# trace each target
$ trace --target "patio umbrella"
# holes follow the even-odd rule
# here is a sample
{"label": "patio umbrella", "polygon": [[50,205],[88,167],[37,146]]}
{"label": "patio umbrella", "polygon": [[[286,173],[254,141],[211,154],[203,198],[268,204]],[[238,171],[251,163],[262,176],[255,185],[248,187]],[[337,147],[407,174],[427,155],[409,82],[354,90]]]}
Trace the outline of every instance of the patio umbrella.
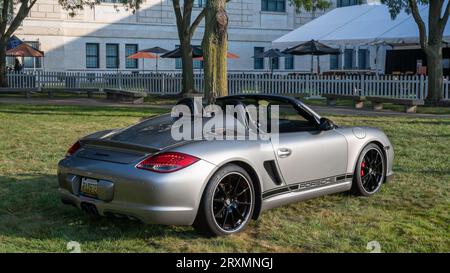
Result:
{"label": "patio umbrella", "polygon": [[149,52],[148,52],[139,51],[127,57],[129,59],[142,59],[142,71],[144,71],[144,59],[154,59],[158,57],[156,55]]}
{"label": "patio umbrella", "polygon": [[23,43],[13,48],[6,51],[6,55],[8,56],[21,57],[44,57],[44,52],[36,49],[29,45],[25,43]]}
{"label": "patio umbrella", "polygon": [[[44,52],[36,49],[29,45],[25,43],[22,43],[17,46],[6,51],[6,55],[8,56],[19,57],[28,57],[43,58],[44,56]],[[34,62],[33,65],[35,69],[35,59],[33,59]]]}
{"label": "patio umbrella", "polygon": [[[309,55],[313,56],[317,56],[318,64],[318,73],[320,73],[320,71],[319,56],[324,55],[337,55],[341,54],[340,50],[335,48],[330,47],[315,40],[310,40],[310,41],[288,48],[282,51],[282,52],[286,54],[297,55]],[[313,70],[313,62],[311,62],[311,73]]]}
{"label": "patio umbrella", "polygon": [[[192,50],[193,59],[202,61],[203,59],[203,55],[202,48],[199,46],[191,46]],[[179,47],[175,49],[166,53],[161,56],[163,58],[180,58],[182,57],[181,50]],[[230,59],[238,59],[239,57],[238,55],[234,53],[228,52],[227,54],[227,58]]]}
{"label": "patio umbrella", "polygon": [[[177,48],[171,51],[164,53],[166,54],[161,55],[161,58],[181,58],[182,56],[180,47]],[[200,46],[192,46],[191,45],[193,58],[203,57],[202,56],[202,50]]]}
{"label": "patio umbrella", "polygon": [[17,37],[18,36],[12,35],[14,36],[10,37],[7,43],[7,50],[14,48],[23,43],[24,42]]}
{"label": "patio umbrella", "polygon": [[[230,59],[238,59],[240,58],[237,54],[229,52],[227,52],[227,58]],[[203,60],[203,56],[199,57],[194,58],[194,60]]]}
{"label": "patio umbrella", "polygon": [[254,58],[269,58],[270,62],[271,73],[273,73],[273,61],[272,63],[273,58],[286,57],[290,54],[286,54],[279,51],[279,49],[270,49],[266,51],[254,56],[251,57]]}
{"label": "patio umbrella", "polygon": [[139,52],[147,52],[156,54],[156,72],[158,72],[158,61],[161,53],[162,54],[169,52],[169,50],[156,46],[157,47],[154,47],[142,50]]}

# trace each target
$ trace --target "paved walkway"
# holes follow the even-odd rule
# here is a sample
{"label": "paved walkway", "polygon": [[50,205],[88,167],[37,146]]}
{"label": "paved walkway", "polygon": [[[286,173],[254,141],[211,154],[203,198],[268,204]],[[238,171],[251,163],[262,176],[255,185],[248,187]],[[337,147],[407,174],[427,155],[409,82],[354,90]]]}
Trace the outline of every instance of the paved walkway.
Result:
{"label": "paved walkway", "polygon": [[371,116],[396,116],[400,117],[421,118],[439,118],[450,119],[450,114],[440,115],[433,114],[411,113],[399,112],[390,110],[374,111],[370,109],[364,108],[366,109],[357,109],[349,107],[338,106],[334,107],[326,106],[310,106],[313,110],[320,114],[343,115]]}
{"label": "paved walkway", "polygon": [[[34,104],[37,105],[66,105],[89,106],[123,107],[136,107],[140,108],[144,107],[148,107],[166,109],[170,109],[171,105],[134,104],[117,103],[101,99],[75,98],[60,99],[56,98],[55,99],[39,98],[22,98],[4,97],[0,99],[0,103]],[[372,116],[392,116],[416,118],[450,118],[448,114],[444,115],[424,114],[414,113],[416,114],[397,112],[388,110],[378,111],[373,111],[369,109],[356,109],[348,107],[344,107],[336,106],[338,107],[320,106],[311,106],[311,108],[320,114],[343,115]]]}

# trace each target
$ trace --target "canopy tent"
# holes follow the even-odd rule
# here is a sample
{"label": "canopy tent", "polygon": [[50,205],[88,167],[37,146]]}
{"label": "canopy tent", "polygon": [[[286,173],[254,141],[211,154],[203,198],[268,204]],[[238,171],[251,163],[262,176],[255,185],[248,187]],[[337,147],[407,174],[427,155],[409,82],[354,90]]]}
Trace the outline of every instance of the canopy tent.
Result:
{"label": "canopy tent", "polygon": [[[385,41],[389,43],[414,42],[418,42],[419,33],[418,28],[411,14],[400,12],[395,19],[392,19],[387,6],[380,4],[365,4],[333,9],[329,12],[290,32],[273,41],[272,43],[273,47],[283,49],[299,43],[308,41],[312,39],[320,41],[329,45],[353,44],[358,45],[372,43],[376,41]],[[428,5],[419,6],[420,13],[426,25],[428,21]],[[450,37],[450,28],[446,27],[444,31],[444,37]]]}

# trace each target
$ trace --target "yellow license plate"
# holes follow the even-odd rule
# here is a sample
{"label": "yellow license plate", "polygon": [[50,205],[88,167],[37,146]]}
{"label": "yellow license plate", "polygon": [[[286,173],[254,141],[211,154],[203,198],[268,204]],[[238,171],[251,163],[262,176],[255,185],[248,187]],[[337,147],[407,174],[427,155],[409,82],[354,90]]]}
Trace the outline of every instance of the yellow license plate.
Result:
{"label": "yellow license plate", "polygon": [[81,183],[80,192],[84,195],[86,195],[92,197],[97,197],[98,191],[98,180],[87,178],[83,178],[81,179]]}

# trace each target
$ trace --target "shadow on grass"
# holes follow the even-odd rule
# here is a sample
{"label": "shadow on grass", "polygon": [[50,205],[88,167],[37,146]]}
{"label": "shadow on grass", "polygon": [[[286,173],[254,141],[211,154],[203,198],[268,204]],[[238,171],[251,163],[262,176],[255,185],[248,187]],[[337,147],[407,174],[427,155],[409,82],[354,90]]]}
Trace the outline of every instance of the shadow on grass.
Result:
{"label": "shadow on grass", "polygon": [[125,240],[144,240],[150,246],[156,250],[162,246],[158,240],[165,237],[175,237],[187,241],[206,237],[190,227],[151,225],[147,225],[137,221],[119,218],[93,217],[72,206],[63,204],[59,199],[57,177],[53,175],[31,175],[24,174],[8,177],[0,175],[0,237],[4,236],[10,238],[22,239],[55,240],[69,241],[73,240],[83,243],[90,243],[112,241],[116,239]]}
{"label": "shadow on grass", "polygon": [[120,117],[141,117],[144,115],[151,115],[167,113],[169,110],[160,108],[144,107],[135,108],[124,106],[117,107],[91,106],[64,106],[32,105],[32,107],[27,107],[27,105],[4,105],[0,104],[0,113],[11,114],[40,115],[47,115],[78,116],[97,116]]}

